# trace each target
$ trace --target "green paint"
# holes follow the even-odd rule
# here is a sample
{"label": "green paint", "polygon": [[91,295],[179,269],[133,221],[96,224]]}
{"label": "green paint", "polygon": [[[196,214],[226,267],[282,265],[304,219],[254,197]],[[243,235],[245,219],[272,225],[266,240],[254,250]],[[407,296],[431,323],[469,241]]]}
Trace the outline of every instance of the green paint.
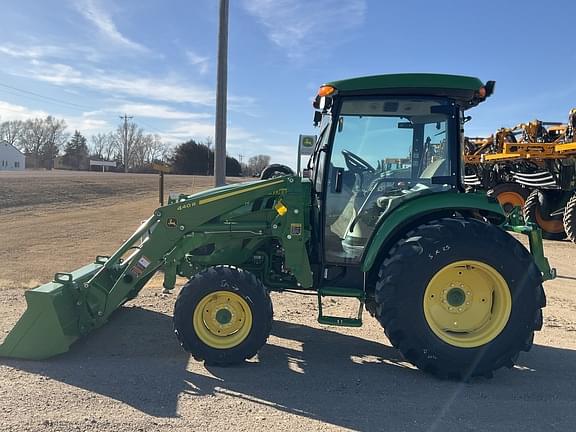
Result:
{"label": "green paint", "polygon": [[[188,196],[184,195],[157,210],[109,259],[98,258],[97,262],[68,274],[60,273],[56,275],[56,281],[26,292],[28,308],[0,347],[0,356],[34,359],[42,359],[67,351],[72,343],[80,337],[105,324],[112,313],[127,301],[135,297],[157,271],[164,270],[164,288],[173,289],[177,274],[190,276],[206,267],[221,264],[230,264],[248,268],[257,251],[266,257],[256,274],[272,280],[277,288],[295,287],[298,283],[303,287],[310,288],[313,280],[306,245],[310,237],[310,208],[311,186],[308,180],[295,177],[285,177],[226,186]],[[276,252],[270,244],[273,239],[277,240],[285,251],[285,267],[290,270],[291,275],[275,275],[269,257]],[[290,210],[282,217],[267,203],[281,199]],[[303,228],[300,236],[290,236],[290,224],[300,224]],[[221,311],[219,320],[227,321],[226,311]],[[200,249],[210,253],[193,254]],[[176,218],[177,225],[166,223]]]}
{"label": "green paint", "polygon": [[81,268],[72,273],[72,279],[70,283],[51,282],[35,289],[30,290],[25,293],[27,308],[25,312],[0,346],[0,356],[38,360],[50,357],[67,351],[69,346],[83,334],[78,318],[78,311],[82,306],[80,298],[80,291],[84,282],[88,281],[103,265],[94,263]]}
{"label": "green paint", "polygon": [[[109,259],[98,257],[94,263],[70,273],[57,273],[55,281],[26,292],[28,308],[0,347],[0,356],[34,359],[42,359],[67,351],[72,343],[80,337],[105,324],[117,308],[135,297],[151,278],[161,269],[164,273],[164,288],[173,289],[177,276],[190,277],[205,268],[220,264],[235,265],[254,273],[269,289],[316,288],[318,296],[319,322],[332,325],[361,326],[366,292],[355,288],[313,286],[315,278],[312,269],[321,270],[319,264],[311,265],[309,253],[312,231],[319,228],[312,225],[312,186],[309,180],[291,176],[229,185],[190,195],[181,195],[156,211]],[[361,264],[362,272],[372,271],[379,255],[391,246],[391,241],[423,217],[451,214],[455,211],[482,211],[504,222],[505,216],[495,200],[490,200],[483,194],[464,194],[455,190],[416,197],[400,205],[384,217],[368,242]],[[416,94],[446,96],[465,101],[468,108],[478,102],[475,93],[483,85],[477,78],[432,74],[397,74],[357,78],[330,83],[338,89],[338,94]],[[326,296],[352,297],[358,299],[360,304],[356,318],[325,316],[322,311],[322,298]],[[511,226],[507,228],[529,235],[532,253],[545,279],[553,278],[555,273],[544,256],[540,230],[530,226]],[[215,318],[221,324],[229,323],[232,318],[228,310],[220,309]],[[451,291],[449,302],[454,305],[461,304],[462,292]],[[280,199],[287,208],[286,214],[280,216],[273,207]],[[278,250],[284,251],[283,262],[279,262]],[[290,229],[298,225],[298,235]]]}
{"label": "green paint", "polygon": [[337,96],[344,96],[348,94],[361,95],[388,94],[405,95],[447,96],[459,101],[464,107],[469,108],[476,105],[484,99],[478,98],[476,93],[484,85],[479,79],[472,77],[451,75],[411,73],[412,74],[396,74],[367,76],[331,82],[327,84],[334,86],[338,91]]}
{"label": "green paint", "polygon": [[461,193],[457,191],[447,191],[416,197],[402,204],[384,218],[368,242],[362,261],[361,267],[364,272],[371,271],[381,250],[387,243],[396,234],[423,217],[435,213],[441,213],[446,214],[447,211],[468,210],[472,211],[479,209],[499,217],[503,223],[506,219],[501,206],[494,200],[490,199],[483,193]]}
{"label": "green paint", "polygon": [[319,289],[319,294],[322,296],[345,297],[354,297],[364,299],[365,295],[364,291],[356,289],[340,287],[333,287],[325,286]]}
{"label": "green paint", "polygon": [[542,275],[542,281],[556,279],[556,268],[551,268],[548,260],[545,256],[541,230],[537,225],[532,223],[519,225],[516,225],[509,223],[504,226],[507,230],[526,235],[528,236],[529,240],[530,251]]}
{"label": "green paint", "polygon": [[328,84],[343,92],[360,91],[364,90],[373,92],[378,89],[437,88],[442,88],[459,89],[471,91],[478,91],[483,84],[482,81],[477,78],[465,76],[439,74],[417,73],[408,73],[404,74],[392,74],[368,76],[354,78],[330,82]]}

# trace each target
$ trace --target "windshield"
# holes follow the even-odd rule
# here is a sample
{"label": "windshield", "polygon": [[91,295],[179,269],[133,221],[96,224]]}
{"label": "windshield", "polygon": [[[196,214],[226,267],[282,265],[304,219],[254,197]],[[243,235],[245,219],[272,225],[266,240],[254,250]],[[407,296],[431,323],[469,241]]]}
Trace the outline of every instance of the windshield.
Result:
{"label": "windshield", "polygon": [[[387,99],[383,100],[347,100],[343,102],[338,122],[338,126],[334,141],[334,150],[332,154],[332,164],[343,166],[347,164],[347,152],[360,156],[366,163],[383,176],[393,175],[399,177],[428,179],[433,176],[449,176],[449,164],[447,140],[447,114],[434,113],[434,107],[440,107],[441,101],[422,99]],[[433,164],[437,165],[436,170],[429,169]]]}
{"label": "windshield", "polygon": [[355,261],[359,259],[366,243],[379,219],[406,200],[420,195],[450,188],[451,164],[449,154],[450,133],[447,100],[430,98],[410,97],[406,98],[361,98],[344,100],[333,126],[335,128],[328,174],[326,208],[326,241],[333,244],[327,248],[327,254],[335,253],[328,261]]}

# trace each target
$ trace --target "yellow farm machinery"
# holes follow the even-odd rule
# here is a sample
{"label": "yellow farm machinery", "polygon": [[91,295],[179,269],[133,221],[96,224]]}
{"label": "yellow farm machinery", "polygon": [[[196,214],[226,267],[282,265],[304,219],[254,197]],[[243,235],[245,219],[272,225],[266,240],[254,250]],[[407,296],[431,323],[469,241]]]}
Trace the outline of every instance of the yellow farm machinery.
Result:
{"label": "yellow farm machinery", "polygon": [[512,128],[502,128],[488,138],[465,138],[465,155],[466,171],[463,182],[470,188],[490,190],[508,213],[515,207],[522,207],[524,220],[540,225],[545,239],[561,240],[567,237],[576,244],[576,108],[570,111],[568,123],[535,121],[520,124]]}

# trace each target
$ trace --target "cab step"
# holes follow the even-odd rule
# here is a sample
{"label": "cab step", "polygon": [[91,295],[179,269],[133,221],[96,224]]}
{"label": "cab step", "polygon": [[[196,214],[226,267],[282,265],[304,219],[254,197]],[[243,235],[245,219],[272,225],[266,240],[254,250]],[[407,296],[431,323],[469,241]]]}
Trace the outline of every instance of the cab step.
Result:
{"label": "cab step", "polygon": [[[321,324],[337,326],[354,327],[362,327],[362,316],[364,308],[365,294],[363,290],[347,288],[333,287],[324,287],[318,290],[318,322]],[[355,298],[359,300],[359,308],[356,318],[333,316],[323,315],[322,297],[338,297]]]}

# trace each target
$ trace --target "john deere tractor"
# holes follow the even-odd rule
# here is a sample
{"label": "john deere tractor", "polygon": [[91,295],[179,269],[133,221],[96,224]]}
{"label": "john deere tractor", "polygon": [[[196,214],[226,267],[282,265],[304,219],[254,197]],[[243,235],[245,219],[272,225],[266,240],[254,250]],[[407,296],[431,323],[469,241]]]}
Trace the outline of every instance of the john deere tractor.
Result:
{"label": "john deere tractor", "polygon": [[[349,79],[322,85],[316,98],[314,121],[320,132],[307,169],[308,176],[284,175],[177,197],[158,209],[112,256],[98,256],[95,262],[70,273],[56,273],[53,281],[25,293],[29,308],[0,347],[0,355],[39,360],[67,351],[74,341],[106,323],[115,309],[136,296],[157,271],[164,272],[164,290],[173,290],[178,275],[189,279],[179,293],[174,310],[174,331],[182,347],[199,360],[218,365],[236,364],[255,355],[265,343],[272,327],[273,310],[269,292],[317,293],[319,323],[340,326],[361,326],[364,307],[381,323],[390,341],[407,360],[428,373],[456,379],[491,375],[497,368],[513,365],[520,352],[531,349],[534,331],[541,329],[545,296],[541,282],[555,276],[543,254],[541,235],[536,226],[512,225],[498,203],[482,193],[465,193],[462,185],[464,112],[487,99],[495,86],[470,77],[428,74],[395,74]],[[359,312],[344,317],[326,315],[322,299],[333,296],[358,299]],[[528,235],[530,251],[505,230]]]}

